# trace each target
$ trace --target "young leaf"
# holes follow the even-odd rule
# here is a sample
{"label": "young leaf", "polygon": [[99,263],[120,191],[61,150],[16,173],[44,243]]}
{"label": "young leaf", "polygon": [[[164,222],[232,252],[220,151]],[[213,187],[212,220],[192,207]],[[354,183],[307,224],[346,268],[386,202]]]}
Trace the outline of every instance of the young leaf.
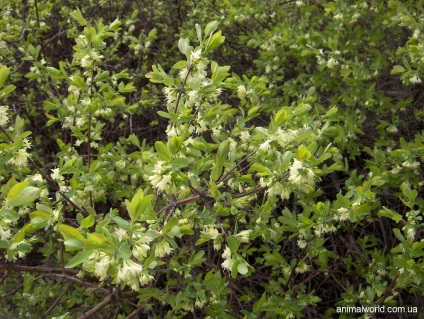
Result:
{"label": "young leaf", "polygon": [[205,37],[207,37],[213,32],[217,29],[218,25],[218,21],[212,21],[208,23],[205,28]]}
{"label": "young leaf", "polygon": [[37,187],[27,186],[28,185],[28,181],[26,180],[13,186],[8,193],[6,201],[7,201],[8,205],[13,206],[11,207],[19,206],[31,203],[35,200],[39,190]]}
{"label": "young leaf", "polygon": [[171,232],[171,231],[173,227],[178,225],[178,218],[176,217],[172,217],[165,225],[162,230],[162,233],[165,234]]}
{"label": "young leaf", "polygon": [[159,157],[162,159],[160,160],[169,161],[167,162],[171,161],[172,157],[172,154],[164,143],[160,141],[156,141],[155,143],[155,147]]}
{"label": "young leaf", "polygon": [[0,88],[1,88],[7,79],[10,73],[10,71],[6,66],[2,66],[0,69]]}

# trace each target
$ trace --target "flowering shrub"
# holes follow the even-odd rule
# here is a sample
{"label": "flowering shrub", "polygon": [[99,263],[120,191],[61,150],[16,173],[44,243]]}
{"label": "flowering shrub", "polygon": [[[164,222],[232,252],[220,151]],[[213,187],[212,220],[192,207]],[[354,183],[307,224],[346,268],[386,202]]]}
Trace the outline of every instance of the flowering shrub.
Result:
{"label": "flowering shrub", "polygon": [[420,33],[423,15],[421,6],[389,0],[388,5],[372,0],[346,4],[343,0],[321,4],[315,1],[269,2],[255,6],[237,1],[204,1],[189,13],[190,2],[157,1],[149,12],[149,1],[109,3],[106,11],[97,12],[97,3],[88,2],[77,10],[72,2],[4,2],[0,48],[3,59],[0,69],[0,191],[1,315],[25,318],[39,314],[40,318],[311,318],[324,317],[357,318],[351,314],[339,314],[336,309],[347,306],[408,306],[416,313],[422,305],[423,281],[422,162],[424,155],[422,127],[421,87],[423,38]]}

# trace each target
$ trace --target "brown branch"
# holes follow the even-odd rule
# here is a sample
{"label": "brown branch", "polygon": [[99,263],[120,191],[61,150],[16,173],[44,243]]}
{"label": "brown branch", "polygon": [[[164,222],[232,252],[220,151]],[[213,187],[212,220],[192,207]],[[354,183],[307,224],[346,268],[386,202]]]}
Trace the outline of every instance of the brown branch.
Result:
{"label": "brown branch", "polygon": [[29,272],[34,273],[55,274],[62,274],[67,273],[71,275],[76,275],[78,272],[74,270],[70,269],[63,269],[47,267],[37,267],[25,266],[13,264],[0,264],[0,270],[3,270],[17,272]]}
{"label": "brown branch", "polygon": [[115,292],[113,292],[113,293],[106,296],[100,303],[95,306],[78,318],[79,319],[84,319],[88,318],[92,316],[110,303],[112,302],[113,296]]}
{"label": "brown branch", "polygon": [[70,276],[79,273],[75,270],[69,269],[63,269],[47,267],[35,267],[18,265],[10,264],[0,264],[0,270],[10,271],[15,272],[24,272],[45,274],[49,277],[54,277],[64,279],[71,282],[79,284],[86,287],[98,290],[105,293],[110,294],[109,290],[98,286],[98,285]]}
{"label": "brown branch", "polygon": [[135,317],[139,312],[143,310],[143,308],[139,307],[138,308],[134,310],[131,314],[130,314],[124,319],[131,319]]}
{"label": "brown branch", "polygon": [[163,212],[168,210],[175,206],[175,207],[180,206],[184,204],[196,201],[199,197],[198,195],[194,195],[184,199],[176,201],[177,202],[171,203],[162,208],[157,214],[158,217],[162,212]]}
{"label": "brown branch", "polygon": [[387,285],[383,294],[379,299],[377,302],[377,304],[382,305],[387,297],[388,297],[395,287],[397,281],[399,277],[399,273],[398,271],[396,275],[388,286]]}
{"label": "brown branch", "polygon": [[92,289],[101,291],[101,292],[110,294],[110,292],[108,289],[100,287],[92,283],[85,281],[81,280],[81,279],[65,275],[61,274],[49,274],[50,277],[54,277],[66,279],[67,280],[81,285]]}
{"label": "brown branch", "polygon": [[61,298],[70,290],[71,286],[69,286],[65,289],[63,289],[63,290],[51,305],[46,311],[44,314],[44,317],[46,317],[49,312],[53,310],[55,306],[59,303]]}

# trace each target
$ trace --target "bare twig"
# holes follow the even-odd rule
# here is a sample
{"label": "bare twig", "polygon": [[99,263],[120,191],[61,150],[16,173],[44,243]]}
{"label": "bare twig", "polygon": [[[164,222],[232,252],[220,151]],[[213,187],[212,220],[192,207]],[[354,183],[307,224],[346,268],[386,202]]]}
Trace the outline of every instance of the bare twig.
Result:
{"label": "bare twig", "polygon": [[115,291],[113,293],[106,296],[100,303],[95,306],[78,318],[79,319],[84,319],[88,318],[92,316],[103,308],[111,302],[113,298]]}
{"label": "bare twig", "polygon": [[51,305],[46,311],[44,314],[44,317],[46,317],[49,312],[59,303],[61,298],[70,290],[71,286],[69,286],[65,289],[63,289],[63,290]]}
{"label": "bare twig", "polygon": [[134,318],[137,314],[143,310],[143,308],[142,307],[138,307],[138,308],[134,310],[131,314],[130,314],[124,319],[130,319]]}

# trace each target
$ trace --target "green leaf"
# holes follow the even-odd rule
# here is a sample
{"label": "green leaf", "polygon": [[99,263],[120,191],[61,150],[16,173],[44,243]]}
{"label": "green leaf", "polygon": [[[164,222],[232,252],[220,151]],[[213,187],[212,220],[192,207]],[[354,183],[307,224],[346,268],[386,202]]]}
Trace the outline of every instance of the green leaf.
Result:
{"label": "green leaf", "polygon": [[31,221],[32,223],[35,218],[40,219],[44,221],[45,222],[51,219],[51,214],[49,213],[39,211],[35,211],[30,214]]}
{"label": "green leaf", "polygon": [[405,72],[405,68],[403,66],[399,65],[395,65],[395,67],[394,65],[391,71],[391,74],[398,74],[403,73]]}
{"label": "green leaf", "polygon": [[189,161],[185,158],[175,158],[172,162],[171,167],[175,170],[186,167],[189,165]]}
{"label": "green leaf", "polygon": [[152,83],[163,83],[163,80],[167,73],[163,72],[162,73],[162,69],[159,64],[158,66],[152,65],[153,72],[150,72],[145,75]]}
{"label": "green leaf", "polygon": [[3,209],[0,213],[0,218],[4,218],[9,220],[11,221],[15,221],[19,220],[20,216],[17,212],[11,210],[5,209]]}
{"label": "green leaf", "polygon": [[393,230],[394,235],[402,242],[404,242],[406,240],[404,236],[401,233],[399,229],[395,228]]}
{"label": "green leaf", "polygon": [[139,298],[138,296],[139,301],[143,302],[147,301],[151,298],[154,298],[160,300],[161,292],[159,289],[155,288],[144,288],[139,290]]}
{"label": "green leaf", "polygon": [[13,186],[8,193],[6,200],[8,205],[13,206],[11,207],[19,206],[31,203],[35,200],[38,194],[39,190],[37,187],[27,186],[28,184],[28,180],[26,180]]}
{"label": "green leaf", "polygon": [[85,242],[86,240],[83,236],[78,229],[75,228],[65,224],[62,224],[58,226],[59,231],[65,239],[67,238],[71,238],[76,239],[82,242]]}
{"label": "green leaf", "polygon": [[202,33],[200,25],[196,23],[195,26],[196,31],[199,42],[202,42]]}
{"label": "green leaf", "polygon": [[227,240],[228,247],[229,247],[232,254],[236,254],[239,248],[240,242],[238,238],[232,235],[228,237]]}
{"label": "green leaf", "polygon": [[224,66],[220,67],[217,63],[213,61],[211,64],[212,74],[211,78],[214,83],[218,83],[221,82],[230,75],[229,70],[230,70],[230,66]]}
{"label": "green leaf", "polygon": [[205,37],[207,37],[218,28],[218,21],[212,21],[208,23],[205,28]]}
{"label": "green leaf", "polygon": [[338,109],[337,107],[333,107],[329,109],[324,116],[325,117],[330,117],[338,113]]}
{"label": "green leaf", "polygon": [[166,86],[173,86],[174,82],[174,78],[168,75],[164,77],[163,82]]}
{"label": "green leaf", "polygon": [[203,258],[205,252],[206,251],[202,250],[198,252],[194,255],[191,255],[190,260],[189,258],[188,264],[192,266],[201,266],[201,264],[207,259]]}
{"label": "green leaf", "polygon": [[239,273],[243,275],[246,275],[248,272],[248,266],[246,262],[240,262],[237,267],[238,274]]}
{"label": "green leaf", "polygon": [[8,77],[10,73],[10,71],[6,66],[2,66],[0,69],[0,89],[3,86]]}
{"label": "green leaf", "polygon": [[81,227],[85,228],[89,228],[94,225],[95,220],[94,217],[90,215],[85,218],[84,219],[81,223]]}
{"label": "green leaf", "polygon": [[184,60],[180,61],[174,64],[172,68],[175,69],[179,70],[184,68],[187,67],[187,61],[182,61]]}
{"label": "green leaf", "polygon": [[211,176],[212,181],[216,181],[221,176],[223,168],[223,166],[228,156],[229,150],[229,144],[228,140],[225,140],[219,145],[218,150],[216,155],[214,171],[213,169]]}
{"label": "green leaf", "polygon": [[291,109],[287,107],[283,107],[276,113],[275,118],[275,120],[274,120],[277,126],[278,126],[287,121],[293,117],[293,113]]}
{"label": "green leaf", "polygon": [[206,46],[205,52],[208,52],[213,50],[217,48],[224,43],[225,39],[225,37],[221,35],[221,31],[218,31],[210,38]]}
{"label": "green leaf", "polygon": [[[144,214],[146,213],[146,210],[149,211],[148,208],[151,204],[152,201],[154,197],[154,195],[150,194],[148,195],[146,195],[140,202],[137,208],[136,215],[136,220],[144,221],[152,219],[154,219],[155,215],[153,216],[149,215],[151,214]],[[146,216],[141,216],[144,215]]]}
{"label": "green leaf", "polygon": [[402,215],[401,215],[394,211],[383,206],[383,209],[379,210],[378,215],[383,217],[387,217],[393,220],[397,223],[403,219]]}
{"label": "green leaf", "polygon": [[78,9],[70,13],[72,18],[73,18],[82,26],[86,26],[87,24],[87,20],[84,19],[80,10]]}
{"label": "green leaf", "polygon": [[160,141],[156,141],[155,144],[155,148],[158,154],[158,155],[161,159],[162,160],[170,162],[172,158],[172,154],[164,143]]}
{"label": "green leaf", "polygon": [[129,259],[131,257],[132,253],[130,247],[127,243],[122,243],[117,253],[117,257],[122,259],[125,260]]}
{"label": "green leaf", "polygon": [[132,228],[131,223],[130,223],[122,218],[123,217],[115,216],[111,216],[112,220],[116,222],[118,225],[120,227],[128,232],[131,231]]}
{"label": "green leaf", "polygon": [[96,251],[93,249],[86,249],[88,250],[84,250],[76,254],[65,266],[65,268],[73,268],[83,263],[88,261],[90,256]]}
{"label": "green leaf", "polygon": [[4,88],[5,89],[0,90],[0,98],[7,96],[8,94],[14,91],[16,87],[13,85],[9,85]]}
{"label": "green leaf", "polygon": [[58,228],[60,233],[61,233],[65,240],[64,245],[65,243],[66,250],[69,251],[78,250],[84,248],[84,244],[86,240],[79,231],[79,230],[67,225],[63,224],[60,224]]}
{"label": "green leaf", "polygon": [[304,104],[302,103],[298,105],[295,110],[295,115],[297,116],[301,116],[305,114],[311,110],[312,109],[311,105],[307,104]]}
{"label": "green leaf", "polygon": [[189,39],[187,38],[180,38],[179,42],[178,43],[178,47],[181,53],[186,55],[187,51],[187,50],[189,47]]}
{"label": "green leaf", "polygon": [[179,221],[177,217],[172,217],[165,225],[162,230],[162,234],[164,234],[168,233],[172,231],[173,227],[178,225]]}
{"label": "green leaf", "polygon": [[28,181],[26,178],[23,182],[15,184],[9,191],[7,196],[6,200],[9,201],[19,195],[22,190],[28,185]]}
{"label": "green leaf", "polygon": [[183,143],[183,139],[182,137],[174,136],[169,140],[168,144],[168,148],[170,152],[174,155],[181,149],[182,141]]}
{"label": "green leaf", "polygon": [[306,160],[310,158],[311,157],[311,153],[309,151],[306,147],[302,145],[302,146],[299,147],[296,153],[296,155],[295,157],[299,160]]}
{"label": "green leaf", "polygon": [[101,234],[97,233],[88,233],[87,236],[87,241],[85,247],[88,248],[102,247],[103,246],[107,243],[108,243],[108,238],[105,236]]}
{"label": "green leaf", "polygon": [[153,195],[149,194],[151,195],[144,196],[143,191],[142,189],[138,189],[137,193],[134,196],[131,202],[127,200],[125,201],[128,212],[133,223],[134,222],[138,220],[139,220],[143,221],[151,219],[150,216],[145,216],[142,218],[140,218],[147,208],[150,205],[153,198]]}
{"label": "green leaf", "polygon": [[169,113],[162,111],[158,111],[157,114],[162,117],[169,119],[171,119],[171,117]]}

